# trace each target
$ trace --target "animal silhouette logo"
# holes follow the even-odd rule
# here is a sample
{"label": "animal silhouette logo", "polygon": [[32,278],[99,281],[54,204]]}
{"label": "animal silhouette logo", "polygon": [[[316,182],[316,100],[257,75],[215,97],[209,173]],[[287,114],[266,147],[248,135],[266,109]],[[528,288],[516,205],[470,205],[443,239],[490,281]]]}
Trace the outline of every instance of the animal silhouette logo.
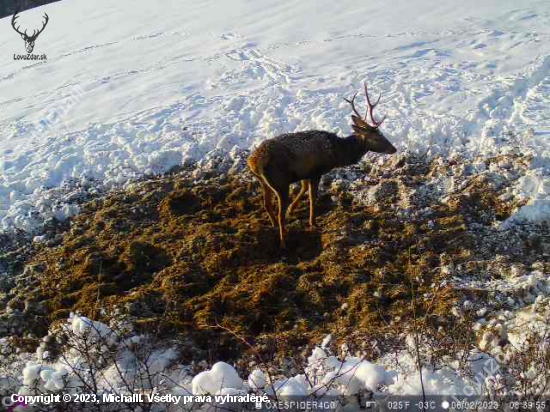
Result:
{"label": "animal silhouette logo", "polygon": [[16,11],[12,18],[11,24],[13,28],[17,33],[21,35],[21,36],[25,42],[25,47],[28,54],[30,54],[34,51],[35,43],[39,35],[43,32],[49,21],[49,17],[45,12],[44,17],[45,20],[41,29],[37,30],[33,30],[33,35],[28,35],[26,30],[23,32],[20,31],[20,26],[16,26],[16,21],[19,16],[19,11]]}

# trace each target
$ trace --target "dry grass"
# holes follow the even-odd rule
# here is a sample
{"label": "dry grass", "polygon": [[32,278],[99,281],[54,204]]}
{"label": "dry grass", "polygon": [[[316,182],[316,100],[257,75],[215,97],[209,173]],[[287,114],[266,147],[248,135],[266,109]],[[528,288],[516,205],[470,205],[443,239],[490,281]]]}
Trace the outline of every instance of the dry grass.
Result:
{"label": "dry grass", "polygon": [[[44,265],[40,286],[30,296],[31,300],[47,302],[48,323],[64,320],[72,310],[99,320],[118,310],[129,312],[141,328],[154,328],[160,333],[186,332],[198,345],[213,348],[213,358],[231,358],[238,353],[236,341],[211,325],[221,325],[258,344],[258,348],[274,347],[265,342],[274,342],[277,354],[284,355],[309,342],[318,342],[327,332],[349,343],[394,338],[411,322],[411,278],[416,292],[416,316],[424,322],[423,328],[454,328],[451,307],[459,297],[450,287],[438,287],[446,277],[440,270],[441,265],[466,263],[476,255],[476,242],[466,226],[468,218],[484,223],[487,210],[493,210],[494,219],[506,217],[513,209],[512,205],[504,206],[497,199],[498,193],[480,181],[472,181],[468,196],[443,204],[433,204],[430,218],[400,219],[391,197],[374,207],[366,207],[344,192],[331,196],[326,190],[319,196],[318,230],[308,229],[306,201],[289,220],[289,251],[283,252],[278,248],[277,235],[260,206],[260,195],[257,183],[231,175],[200,182],[180,176],[170,176],[144,183],[132,190],[89,203],[74,221],[59,247],[42,249],[33,260]],[[416,174],[407,172],[406,184],[413,188],[422,185],[429,176],[424,169]]]}

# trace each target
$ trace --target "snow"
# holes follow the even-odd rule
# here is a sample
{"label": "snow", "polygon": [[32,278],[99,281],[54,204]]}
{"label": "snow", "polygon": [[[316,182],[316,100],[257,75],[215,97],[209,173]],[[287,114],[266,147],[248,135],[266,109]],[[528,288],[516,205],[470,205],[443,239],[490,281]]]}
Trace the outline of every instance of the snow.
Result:
{"label": "snow", "polygon": [[[322,396],[350,399],[349,395],[372,393],[379,399],[389,395],[400,396],[436,395],[443,396],[470,396],[483,394],[500,386],[500,391],[512,389],[503,385],[501,370],[515,353],[525,357],[528,343],[541,338],[540,354],[547,354],[548,317],[550,313],[550,285],[548,277],[538,272],[518,276],[507,283],[500,280],[491,285],[484,283],[484,288],[514,294],[515,299],[508,298],[508,307],[492,311],[490,320],[486,320],[487,308],[477,309],[478,322],[474,329],[480,332],[479,350],[472,350],[467,359],[467,373],[451,363],[444,367],[435,368],[423,364],[421,382],[414,353],[414,339],[409,335],[407,350],[396,352],[391,351],[375,362],[371,362],[365,358],[345,354],[336,355],[326,346],[316,346],[304,364],[303,374],[281,378],[280,373],[273,379],[260,369],[253,370],[245,383],[233,366],[223,362],[217,362],[210,368],[191,377],[193,369],[177,363],[180,354],[175,347],[154,348],[146,337],[130,333],[123,336],[120,329],[115,333],[113,327],[75,314],[71,315],[64,327],[70,343],[63,347],[64,353],[52,360],[40,346],[34,355],[19,353],[7,376],[0,371],[0,390],[27,395],[39,393],[86,392],[92,375],[97,379],[98,393],[125,393],[129,387],[150,390],[158,385],[165,391],[181,395],[236,395],[250,393],[266,393],[274,399],[316,399]],[[533,391],[546,387],[544,364],[540,364],[527,362],[528,369],[522,372],[528,381],[533,381]],[[464,311],[475,309],[467,299],[461,305]],[[538,296],[529,304],[523,301],[532,293]],[[15,365],[25,360],[26,364],[20,373]],[[421,350],[429,350],[430,344],[420,343]],[[506,340],[510,343],[503,352],[502,340]],[[0,351],[7,340],[0,340]],[[498,295],[496,301],[502,303],[503,299]]]}
{"label": "snow", "polygon": [[419,2],[345,1],[267,1],[261,6],[242,0],[222,4],[167,0],[160,7],[154,2],[122,0],[118,2],[73,0],[47,5],[21,14],[20,21],[25,28],[39,24],[45,11],[51,22],[36,42],[35,53],[47,53],[47,62],[13,61],[12,54],[23,52],[23,43],[5,17],[0,24],[0,51],[3,56],[0,78],[0,230],[38,230],[47,219],[65,219],[79,212],[75,198],[123,184],[139,176],[164,172],[182,163],[257,145],[262,140],[284,132],[316,128],[349,134],[349,107],[344,101],[367,80],[373,93],[383,93],[380,112],[389,114],[383,131],[398,148],[447,155],[454,153],[492,155],[509,150],[533,151],[534,157],[530,171],[537,179],[535,192],[523,193],[531,202],[518,213],[517,221],[549,220],[550,213],[547,205],[549,112],[550,18],[545,1],[507,1]]}
{"label": "snow", "polygon": [[235,389],[241,389],[243,386],[243,382],[233,367],[226,363],[222,362],[218,362],[213,365],[211,369],[200,373],[193,378],[192,385],[192,390],[194,395],[212,395],[217,393],[222,389],[230,388]]}
{"label": "snow", "polygon": [[279,380],[274,383],[273,387],[278,396],[285,398],[300,397],[304,397],[308,395],[308,386],[304,376],[303,375],[299,375],[289,378],[290,379]]}
{"label": "snow", "polygon": [[[24,230],[35,233],[34,242],[41,242],[40,227],[50,219],[64,220],[79,213],[81,201],[104,190],[131,183],[134,178],[161,173],[191,161],[215,162],[215,156],[231,156],[280,133],[317,128],[348,135],[350,107],[342,98],[351,96],[366,80],[373,94],[382,93],[379,115],[389,114],[382,131],[398,149],[470,160],[463,175],[491,176],[492,170],[480,158],[515,152],[530,154],[532,158],[523,175],[510,177],[514,183],[507,196],[527,202],[502,227],[523,223],[550,221],[550,13],[546,1],[418,1],[370,2],[315,0],[266,0],[261,5],[243,0],[222,3],[166,0],[161,4],[143,0],[98,1],[66,0],[21,13],[20,22],[25,28],[38,24],[46,11],[51,21],[37,41],[34,53],[47,53],[47,62],[13,61],[12,54],[23,52],[23,41],[11,28],[8,17],[0,21],[0,213],[0,231]],[[270,391],[285,397],[318,393],[348,395],[367,391],[416,396],[423,390],[414,359],[406,354],[395,355],[408,371],[400,371],[382,360],[374,364],[358,356],[337,357],[329,352],[330,335],[308,357],[304,373],[273,381],[258,368],[244,382],[233,366],[220,361],[193,377],[187,373],[187,365],[174,365],[179,356],[174,348],[156,348],[144,362],[153,374],[165,372],[181,385],[170,388],[173,393],[236,394],[243,390]],[[497,375],[483,373],[485,365],[500,353],[500,342],[506,339],[519,351],[527,340],[545,330],[549,314],[540,309],[550,301],[550,281],[546,273],[511,268],[510,275],[495,280],[455,279],[454,286],[494,292],[498,307],[476,308],[467,300],[455,312],[476,310],[480,349],[488,352],[468,363],[473,375],[496,381]],[[131,348],[147,338],[140,336],[119,337],[108,325],[74,314],[64,327],[77,339],[89,339],[101,355],[107,344],[117,348],[116,361],[101,370],[100,390],[116,388],[126,379],[141,380]],[[72,371],[86,368],[86,360],[73,351],[54,361],[41,346],[34,356],[22,355],[19,393],[30,393],[32,387],[51,392],[80,385]],[[422,378],[426,394],[463,394],[473,383],[450,367],[436,370],[424,367]],[[447,194],[465,182],[457,176],[434,178],[432,190]],[[0,387],[13,389],[14,381],[0,374]],[[368,190],[365,202],[375,202],[380,193]],[[160,382],[139,383],[143,388]]]}
{"label": "snow", "polygon": [[83,316],[72,314],[70,319],[72,332],[78,336],[93,335],[96,339],[101,338],[105,338],[112,334],[111,329],[105,325],[99,322],[93,321]]}
{"label": "snow", "polygon": [[397,381],[389,387],[392,393],[403,395],[422,395],[424,388],[424,392],[427,396],[434,395],[453,395],[462,394],[466,384],[454,371],[447,369],[431,372],[426,369],[422,370],[422,382],[418,374],[412,374],[405,376],[403,382]]}
{"label": "snow", "polygon": [[254,389],[260,389],[265,387],[267,382],[267,379],[265,375],[261,370],[257,369],[254,369],[250,374],[247,381],[249,386],[250,387]]}
{"label": "snow", "polygon": [[[215,395],[265,395],[274,400],[335,399],[353,410],[357,398],[349,395],[371,394],[373,398],[381,400],[388,396],[428,396],[435,395],[447,397],[477,396],[503,390],[502,368],[511,353],[494,355],[475,349],[465,357],[467,370],[460,370],[451,363],[447,366],[434,368],[425,364],[422,369],[422,381],[417,368],[417,361],[410,349],[389,353],[373,364],[363,357],[347,356],[336,356],[329,348],[315,347],[305,363],[301,374],[283,377],[279,374],[273,380],[260,369],[252,370],[246,382],[241,379],[235,367],[221,361],[193,377],[190,373],[195,368],[178,364],[179,352],[172,348],[152,348],[147,338],[130,333],[126,339],[110,340],[109,356],[96,363],[92,354],[102,352],[105,341],[85,341],[93,330],[113,330],[110,326],[97,322],[93,325],[73,313],[65,327],[72,344],[55,360],[45,361],[38,350],[33,358],[29,359],[19,376],[14,368],[11,382],[20,383],[10,390],[21,395],[87,392],[92,378],[97,386],[97,393],[130,393],[135,390],[144,391],[160,388],[163,393],[181,396],[198,395],[211,395],[212,404],[206,403],[202,409],[200,402],[193,410],[208,410],[216,406]],[[537,316],[535,312],[524,311],[522,316],[508,316],[517,328],[534,327],[534,333],[546,333],[542,316],[533,325],[532,318]],[[527,379],[535,379],[540,387],[545,387],[534,364],[522,373]],[[137,362],[136,356],[146,347],[150,355],[144,363]],[[522,335],[510,336],[519,351],[523,344]],[[142,342],[146,345],[130,350],[128,341],[138,345]],[[180,404],[175,410],[190,410],[188,405]],[[139,373],[139,365],[146,374],[146,379]],[[0,374],[0,383],[9,386]],[[91,358],[86,352],[92,351]]]}

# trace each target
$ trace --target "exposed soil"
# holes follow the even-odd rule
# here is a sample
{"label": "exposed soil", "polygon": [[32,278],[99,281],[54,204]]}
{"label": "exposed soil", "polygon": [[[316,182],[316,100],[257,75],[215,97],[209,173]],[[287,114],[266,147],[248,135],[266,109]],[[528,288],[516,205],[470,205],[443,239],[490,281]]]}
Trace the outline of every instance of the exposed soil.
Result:
{"label": "exposed soil", "polygon": [[277,234],[261,207],[259,186],[245,170],[198,181],[186,172],[136,184],[131,189],[89,202],[73,221],[58,247],[42,247],[31,262],[41,268],[37,283],[18,299],[42,304],[46,314],[27,318],[37,335],[43,334],[50,323],[65,320],[72,311],[100,320],[121,312],[132,317],[139,327],[162,334],[184,333],[213,358],[229,359],[238,355],[238,341],[227,329],[249,340],[258,350],[284,355],[307,343],[318,342],[328,333],[364,348],[366,342],[389,342],[412,325],[413,314],[433,330],[458,328],[451,309],[463,295],[449,284],[453,275],[441,267],[463,268],[464,273],[488,273],[487,258],[499,254],[507,261],[528,264],[536,258],[536,247],[527,253],[522,247],[501,252],[499,241],[487,241],[492,225],[506,219],[520,204],[498,200],[502,190],[475,174],[466,178],[465,188],[444,202],[418,194],[445,166],[402,158],[377,170],[363,165],[352,169],[355,174],[372,177],[353,189],[371,193],[369,204],[333,175],[325,178],[318,201],[318,229],[308,228],[306,199],[288,220],[288,251],[279,249]]}

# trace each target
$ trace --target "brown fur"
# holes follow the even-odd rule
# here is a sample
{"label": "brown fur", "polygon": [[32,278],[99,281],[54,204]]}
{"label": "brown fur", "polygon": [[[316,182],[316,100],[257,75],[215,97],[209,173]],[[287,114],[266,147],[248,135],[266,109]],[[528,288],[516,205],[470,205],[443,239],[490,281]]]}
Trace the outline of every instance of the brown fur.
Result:
{"label": "brown fur", "polygon": [[[281,246],[286,248],[285,237],[286,233],[285,222],[286,211],[292,212],[303,195],[309,190],[310,213],[309,222],[311,226],[315,227],[315,200],[317,195],[319,182],[322,175],[337,167],[342,167],[357,163],[367,151],[392,154],[396,150],[377,128],[371,127],[360,119],[352,126],[356,133],[345,138],[339,138],[336,134],[323,131],[310,131],[286,134],[265,141],[248,157],[248,165],[253,174],[257,177],[262,187],[264,207],[273,226],[278,222],[280,235]],[[299,194],[290,206],[289,185],[302,180],[302,186]],[[278,206],[278,215],[276,220],[272,199],[273,195],[277,196]]]}

